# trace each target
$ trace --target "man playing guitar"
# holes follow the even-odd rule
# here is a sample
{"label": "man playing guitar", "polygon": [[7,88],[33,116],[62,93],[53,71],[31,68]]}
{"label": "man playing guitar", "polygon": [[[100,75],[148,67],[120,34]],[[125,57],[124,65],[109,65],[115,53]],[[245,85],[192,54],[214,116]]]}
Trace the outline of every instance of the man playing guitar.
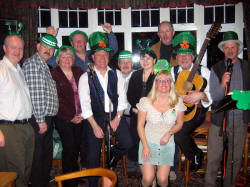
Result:
{"label": "man playing guitar", "polygon": [[[192,138],[192,134],[196,128],[200,126],[204,121],[207,109],[212,102],[209,92],[209,85],[208,83],[210,75],[210,71],[204,66],[198,65],[197,72],[195,72],[195,76],[198,76],[202,81],[195,81],[205,85],[201,85],[201,89],[196,90],[198,86],[194,84],[195,80],[192,83],[191,87],[191,91],[184,92],[178,91],[186,86],[181,84],[180,89],[178,89],[177,85],[181,80],[181,72],[185,70],[188,72],[192,69],[194,65],[193,62],[195,58],[196,54],[195,55],[196,42],[195,37],[189,32],[183,32],[175,36],[172,43],[175,47],[177,55],[176,59],[178,63],[178,66],[172,68],[171,73],[173,78],[176,83],[176,87],[178,92],[182,97],[186,106],[192,105],[189,109],[187,109],[186,113],[190,112],[196,108],[201,108],[199,115],[194,115],[193,119],[186,119],[181,130],[177,132],[174,136],[175,142],[180,147],[186,158],[187,158],[191,161],[190,168],[191,172],[197,171],[201,167],[203,158],[203,154],[201,149],[199,149]],[[196,77],[193,78],[196,79]]]}

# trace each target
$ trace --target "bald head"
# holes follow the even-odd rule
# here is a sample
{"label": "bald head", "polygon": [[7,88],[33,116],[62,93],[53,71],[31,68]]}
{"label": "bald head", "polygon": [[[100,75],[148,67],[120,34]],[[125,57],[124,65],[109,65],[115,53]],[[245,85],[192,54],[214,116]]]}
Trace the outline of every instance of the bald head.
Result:
{"label": "bald head", "polygon": [[18,64],[23,57],[24,45],[24,41],[19,36],[15,35],[10,35],[5,38],[3,48],[5,55],[11,63],[15,66]]}

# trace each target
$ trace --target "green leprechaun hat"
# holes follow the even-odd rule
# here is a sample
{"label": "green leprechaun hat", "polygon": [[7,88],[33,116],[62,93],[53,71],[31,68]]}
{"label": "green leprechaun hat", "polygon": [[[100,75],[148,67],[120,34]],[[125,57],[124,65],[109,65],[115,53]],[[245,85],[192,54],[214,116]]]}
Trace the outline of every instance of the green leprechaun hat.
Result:
{"label": "green leprechaun hat", "polygon": [[106,34],[102,32],[95,32],[91,34],[89,38],[89,43],[91,50],[91,51],[96,52],[102,50],[109,52],[112,51],[112,48],[108,48],[109,44],[108,38]]}
{"label": "green leprechaun hat", "polygon": [[177,35],[176,35],[172,41],[172,44],[176,51],[176,53],[186,54],[193,53],[191,54],[196,55],[195,51],[196,45],[196,40],[192,33],[190,32],[182,32]]}
{"label": "green leprechaun hat", "polygon": [[223,35],[223,41],[222,41],[218,44],[218,48],[223,52],[223,45],[227,42],[236,42],[239,46],[238,54],[242,51],[243,47],[243,43],[238,39],[238,37],[237,33],[236,33],[232,31],[227,31],[229,32],[225,32]]}
{"label": "green leprechaun hat", "polygon": [[88,35],[84,32],[79,30],[75,30],[77,31],[72,32],[69,37],[69,42],[71,43],[72,41],[72,37],[76,34],[82,34],[85,38],[86,44],[88,41]]}
{"label": "green leprechaun hat", "polygon": [[120,52],[119,55],[118,59],[120,60],[121,59],[132,59],[132,53],[131,52],[127,50],[124,50]]}
{"label": "green leprechaun hat", "polygon": [[45,34],[45,35],[38,39],[38,41],[48,46],[53,48],[58,49],[57,43],[57,39],[52,35],[48,34]]}
{"label": "green leprechaun hat", "polygon": [[165,59],[158,59],[155,65],[154,66],[154,71],[156,74],[162,71],[165,71],[170,72],[171,70],[171,64]]}

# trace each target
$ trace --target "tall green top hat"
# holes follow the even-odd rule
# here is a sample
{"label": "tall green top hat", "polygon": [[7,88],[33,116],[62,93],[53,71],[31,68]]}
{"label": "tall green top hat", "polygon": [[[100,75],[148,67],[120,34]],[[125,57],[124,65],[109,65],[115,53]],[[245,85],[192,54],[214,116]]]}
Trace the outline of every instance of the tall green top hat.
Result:
{"label": "tall green top hat", "polygon": [[120,52],[119,55],[119,59],[118,57],[119,61],[121,59],[132,59],[132,53],[130,51],[124,50]]}
{"label": "tall green top hat", "polygon": [[182,32],[177,35],[176,35],[172,41],[172,44],[176,51],[176,53],[188,54],[191,53],[195,55],[196,41],[196,40],[192,33],[190,32]]}
{"label": "tall green top hat", "polygon": [[44,36],[38,39],[38,41],[48,46],[53,48],[58,49],[57,43],[57,39],[52,35],[48,34],[45,34]]}
{"label": "tall green top hat", "polygon": [[239,40],[238,41],[238,37],[237,33],[236,33],[232,31],[227,31],[229,32],[225,32],[223,35],[223,41],[222,41],[218,44],[218,48],[223,52],[223,45],[227,42],[236,42],[239,46],[238,54],[242,51],[243,47],[243,43]]}
{"label": "tall green top hat", "polygon": [[102,50],[109,52],[112,51],[112,48],[108,48],[109,44],[108,38],[106,34],[102,32],[95,32],[90,35],[89,40],[90,47],[92,51],[92,52],[96,52]]}
{"label": "tall green top hat", "polygon": [[71,44],[72,40],[72,37],[76,34],[82,34],[85,38],[86,44],[88,41],[88,37],[86,33],[82,31],[78,30],[77,30],[73,32],[72,32],[69,37],[69,41]]}

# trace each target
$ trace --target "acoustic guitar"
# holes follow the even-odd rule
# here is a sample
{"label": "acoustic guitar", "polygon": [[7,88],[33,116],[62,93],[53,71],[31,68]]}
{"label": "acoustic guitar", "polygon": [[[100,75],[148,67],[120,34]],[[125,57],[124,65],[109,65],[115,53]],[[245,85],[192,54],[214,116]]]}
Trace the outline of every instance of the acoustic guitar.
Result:
{"label": "acoustic guitar", "polygon": [[[175,87],[177,91],[180,95],[184,95],[188,94],[189,91],[193,90],[204,91],[207,85],[207,80],[197,74],[196,73],[204,55],[206,50],[207,46],[212,38],[216,35],[219,30],[222,24],[215,22],[211,27],[209,31],[206,36],[205,41],[204,41],[198,56],[195,61],[195,62],[191,71],[185,70],[181,71],[178,76],[175,86]],[[200,113],[202,108],[201,104],[197,104],[193,105],[187,103],[183,103],[187,106],[187,110],[185,111],[184,120],[185,122],[190,120],[199,116]]]}

